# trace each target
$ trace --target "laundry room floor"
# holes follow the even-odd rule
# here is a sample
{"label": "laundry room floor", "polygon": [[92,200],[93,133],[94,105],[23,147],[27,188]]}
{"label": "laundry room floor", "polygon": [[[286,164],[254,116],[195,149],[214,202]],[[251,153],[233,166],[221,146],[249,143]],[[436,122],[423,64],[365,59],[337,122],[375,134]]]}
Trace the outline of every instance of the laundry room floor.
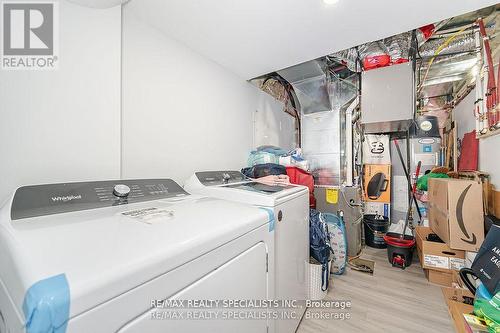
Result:
{"label": "laundry room floor", "polygon": [[[404,270],[393,267],[387,262],[387,249],[375,249],[367,247],[362,251],[361,258],[375,261],[375,267],[374,276],[347,268],[343,276],[334,276],[326,300],[348,300],[352,302],[352,308],[344,311],[351,313],[351,318],[346,320],[320,319],[307,319],[307,312],[298,329],[297,333],[364,332],[382,332],[386,333],[399,332],[434,332],[453,333],[454,329],[440,287],[428,282],[415,254],[413,264]],[[343,310],[333,309],[332,312],[339,312]],[[320,309],[325,313],[328,309]]]}

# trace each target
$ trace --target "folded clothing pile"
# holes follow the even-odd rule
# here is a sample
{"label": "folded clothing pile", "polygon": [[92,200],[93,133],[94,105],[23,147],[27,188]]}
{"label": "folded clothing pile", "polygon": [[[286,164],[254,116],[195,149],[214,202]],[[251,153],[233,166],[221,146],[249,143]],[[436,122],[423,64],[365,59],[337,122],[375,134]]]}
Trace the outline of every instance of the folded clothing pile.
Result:
{"label": "folded clothing pile", "polygon": [[301,149],[297,148],[290,151],[287,151],[275,146],[265,145],[267,146],[260,146],[255,150],[251,152],[248,161],[248,167],[252,167],[256,165],[265,164],[271,163],[278,164],[285,166],[296,166],[307,171],[309,166],[307,161],[303,159]]}

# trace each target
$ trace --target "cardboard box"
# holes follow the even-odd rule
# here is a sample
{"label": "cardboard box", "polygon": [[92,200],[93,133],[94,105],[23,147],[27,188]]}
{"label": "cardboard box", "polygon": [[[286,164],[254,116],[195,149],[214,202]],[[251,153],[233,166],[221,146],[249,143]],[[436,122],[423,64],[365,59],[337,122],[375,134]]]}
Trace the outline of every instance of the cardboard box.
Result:
{"label": "cardboard box", "polygon": [[426,277],[428,281],[434,284],[444,287],[451,287],[452,285],[452,271],[450,271],[446,272],[432,269],[424,269],[424,272]]}
{"label": "cardboard box", "polygon": [[364,212],[365,214],[369,214],[380,215],[388,217],[390,220],[390,204],[388,203],[372,202],[367,202],[365,203]]}
{"label": "cardboard box", "polygon": [[431,229],[444,241],[448,244],[451,249],[472,251],[477,252],[484,239],[484,216],[483,214],[482,185],[474,181],[455,179],[439,179],[433,178],[429,180],[429,221]]}
{"label": "cardboard box", "polygon": [[481,171],[460,171],[457,176],[461,179],[466,179],[478,182],[482,185],[483,193],[483,204],[484,214],[488,214],[489,200],[490,200],[489,195],[489,190],[491,186],[489,174]]}
{"label": "cardboard box", "polygon": [[370,202],[375,202],[390,203],[391,175],[391,165],[387,164],[386,165],[364,164],[364,185],[365,201]]}
{"label": "cardboard box", "polygon": [[467,289],[467,288],[464,283],[459,274],[459,271],[452,271],[451,276],[451,286],[452,288],[456,288]]}
{"label": "cardboard box", "polygon": [[469,297],[473,299],[474,295],[470,293],[470,291],[466,289],[458,288],[446,288],[446,287],[441,289],[450,314],[454,323],[455,328],[457,332],[467,332],[466,327],[466,322],[463,316],[463,314],[471,313],[473,310],[473,306],[463,303],[465,297]]}
{"label": "cardboard box", "polygon": [[466,323],[465,319],[463,315],[473,312],[473,306],[458,302],[451,301],[449,307],[449,312],[453,320],[456,332],[461,333],[465,333],[469,331],[466,328]]}
{"label": "cardboard box", "polygon": [[455,302],[464,303],[467,297],[468,298],[472,300],[474,299],[474,295],[467,289],[461,288],[443,287],[442,290],[443,295],[447,304],[449,308],[451,303],[451,302]]}
{"label": "cardboard box", "polygon": [[[427,236],[432,233],[432,230],[428,227],[417,226],[415,230],[416,236],[417,248],[419,259],[423,268],[435,271],[440,271],[449,275],[445,278],[450,281],[449,284],[451,284],[451,272],[454,270],[458,271],[465,266],[465,251],[459,250],[452,250],[447,244],[435,242],[427,241]],[[437,277],[437,273],[432,275]],[[445,277],[441,275],[441,279]]]}
{"label": "cardboard box", "polygon": [[466,267],[471,268],[472,264],[474,261],[477,255],[477,252],[474,252],[466,251],[466,260],[465,265]]}

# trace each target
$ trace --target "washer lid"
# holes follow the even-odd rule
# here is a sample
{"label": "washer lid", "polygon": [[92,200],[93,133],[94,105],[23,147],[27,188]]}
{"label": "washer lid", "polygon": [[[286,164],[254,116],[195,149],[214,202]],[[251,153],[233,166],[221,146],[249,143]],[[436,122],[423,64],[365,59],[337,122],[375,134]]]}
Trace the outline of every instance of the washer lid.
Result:
{"label": "washer lid", "polygon": [[[197,172],[190,177],[186,182],[184,187],[189,193],[206,195],[218,198],[254,205],[271,207],[300,195],[308,195],[308,188],[304,186],[292,184],[286,185],[268,185],[244,178],[241,181],[243,175],[237,171],[210,171],[208,172]],[[223,174],[231,176],[224,180]]]}
{"label": "washer lid", "polygon": [[267,223],[270,219],[264,210],[221,200],[196,196],[183,196],[128,204],[13,220],[10,217],[12,198],[0,212],[0,279],[6,287],[22,321],[22,305],[27,289],[38,281],[61,274],[65,274],[69,284],[71,299],[70,318],[179,266]]}
{"label": "washer lid", "polygon": [[278,185],[269,185],[262,183],[257,182],[253,180],[252,182],[248,182],[237,184],[226,185],[223,187],[227,188],[243,190],[247,191],[256,192],[265,195],[271,195],[287,190],[292,189],[296,189],[296,186],[290,185],[284,185],[286,186]]}

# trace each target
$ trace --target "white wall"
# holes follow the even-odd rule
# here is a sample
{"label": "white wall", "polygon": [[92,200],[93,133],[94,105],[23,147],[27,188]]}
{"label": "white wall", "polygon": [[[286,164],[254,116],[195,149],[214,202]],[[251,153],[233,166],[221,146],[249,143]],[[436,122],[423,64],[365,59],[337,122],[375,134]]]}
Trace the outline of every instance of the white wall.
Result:
{"label": "white wall", "polygon": [[148,177],[168,177],[182,183],[196,170],[220,169],[239,169],[245,165],[249,152],[253,147],[253,113],[264,105],[266,110],[278,108],[277,112],[281,112],[281,105],[273,102],[271,97],[265,94],[244,80],[176,41],[166,36],[146,23],[135,18],[134,1],[124,6],[123,13],[123,127],[122,131],[123,165],[123,178]]}
{"label": "white wall", "polygon": [[0,71],[0,202],[18,186],[25,184],[119,178],[120,106],[120,37],[121,13],[119,7],[103,10],[89,9],[60,0],[60,45],[59,70],[50,72],[36,71]]}
{"label": "white wall", "polygon": [[[489,173],[491,177],[492,182],[496,188],[500,188],[500,133],[494,136],[485,138],[479,140],[479,170]],[[475,129],[475,118],[473,117],[473,113],[475,97],[475,89],[468,95],[457,105],[453,112],[455,121],[456,121],[458,133],[458,137],[462,139],[464,134]]]}

